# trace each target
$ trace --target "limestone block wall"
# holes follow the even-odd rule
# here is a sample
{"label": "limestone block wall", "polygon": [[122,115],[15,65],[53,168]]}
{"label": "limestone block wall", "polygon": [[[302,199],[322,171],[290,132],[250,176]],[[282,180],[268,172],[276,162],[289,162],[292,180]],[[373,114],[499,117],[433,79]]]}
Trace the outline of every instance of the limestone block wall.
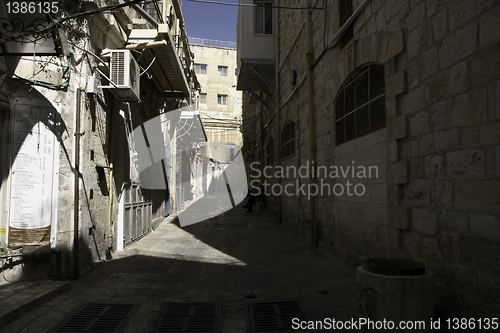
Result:
{"label": "limestone block wall", "polygon": [[[498,313],[500,306],[500,294],[491,282],[500,278],[500,267],[495,257],[500,249],[499,193],[498,152],[500,122],[498,101],[498,57],[494,56],[499,46],[498,26],[492,16],[499,12],[500,8],[494,1],[427,1],[400,7],[405,20],[400,20],[400,27],[404,33],[406,49],[396,57],[390,74],[388,90],[396,91],[387,101],[390,160],[389,187],[390,215],[394,224],[390,230],[391,252],[394,256],[408,257],[425,263],[437,276],[436,289],[440,302],[455,303],[465,313]],[[406,88],[397,90],[397,86]]]}
{"label": "limestone block wall", "polygon": [[[76,136],[80,137],[79,182],[79,200],[77,209],[79,222],[79,256],[80,276],[91,270],[91,263],[105,259],[110,252],[116,250],[118,230],[118,209],[124,183],[130,180],[130,162],[124,120],[119,112],[122,102],[108,90],[100,89],[94,94],[87,94],[89,77],[96,74],[98,85],[107,85],[107,81],[94,70],[97,64],[94,54],[100,54],[100,48],[104,45],[111,48],[118,48],[122,45],[116,45],[99,31],[98,27],[87,20],[73,30],[73,34],[68,37],[71,42],[78,46],[71,55],[72,59],[67,87],[60,89],[51,89],[27,83],[12,76],[11,69],[19,76],[30,77],[35,65],[40,66],[49,61],[53,62],[43,71],[38,72],[34,79],[59,84],[63,82],[62,74],[67,63],[67,58],[37,56],[34,62],[31,56],[2,58],[0,69],[7,73],[0,81],[1,118],[2,124],[0,153],[2,157],[0,197],[5,206],[9,184],[12,114],[13,101],[19,97],[35,98],[61,104],[61,124],[58,179],[57,204],[57,248],[62,252],[62,276],[67,277],[73,273],[74,219],[75,143]],[[133,113],[132,129],[138,126],[146,120],[159,115],[160,109],[173,110],[179,106],[179,100],[159,101],[156,89],[151,81],[144,76],[141,85],[141,104],[137,103]],[[165,194],[162,190],[152,194],[155,199],[153,218],[157,221],[163,218]],[[110,162],[113,162],[113,196],[111,220],[111,232],[108,225],[108,214],[110,198]],[[80,107],[80,134],[75,131],[76,120],[75,114]],[[6,212],[4,209],[0,217],[2,224],[7,220]],[[81,96],[80,105],[77,104],[77,95]],[[9,61],[10,69],[6,67],[5,58]],[[52,264],[52,273],[56,272]]]}
{"label": "limestone block wall", "polygon": [[[466,316],[494,314],[500,312],[500,295],[493,282],[500,279],[499,253],[500,249],[500,178],[500,72],[498,15],[500,11],[500,4],[494,1],[396,0],[372,0],[353,23],[353,37],[343,48],[329,44],[339,29],[338,2],[328,0],[326,10],[313,10],[312,19],[314,78],[315,133],[318,165],[348,165],[351,160],[381,166],[378,180],[367,184],[367,193],[359,198],[318,196],[316,214],[320,226],[321,244],[344,260],[347,266],[356,266],[366,257],[385,256],[411,259],[422,262],[436,275],[437,310]],[[297,148],[294,155],[282,161],[282,165],[303,165],[308,158],[307,92],[305,82],[305,53],[307,41],[302,23],[306,19],[304,10],[280,10],[280,83],[281,127],[289,118],[295,122]],[[385,73],[386,128],[340,145],[335,143],[335,100],[342,86],[362,65],[383,64]],[[282,197],[283,222],[303,234],[302,222],[310,216],[308,199],[300,196]],[[290,84],[288,72],[297,71],[297,85]],[[290,1],[290,6],[304,6],[305,1]],[[364,1],[354,1],[354,10]]]}
{"label": "limestone block wall", "polygon": [[[241,119],[242,109],[242,92],[236,90],[236,82],[235,69],[237,66],[237,54],[235,49],[199,45],[191,44],[190,47],[195,56],[194,61],[197,64],[203,64],[207,65],[207,75],[197,74],[197,78],[200,84],[201,89],[200,93],[207,94],[206,103],[198,105],[207,136],[209,142],[226,142],[235,144],[240,147],[242,146],[242,135],[238,126],[227,127],[230,125],[237,122]],[[218,105],[217,95],[227,95],[227,106]],[[227,77],[220,77],[218,71],[218,66],[227,66]],[[220,126],[215,125],[216,122],[220,122]]]}

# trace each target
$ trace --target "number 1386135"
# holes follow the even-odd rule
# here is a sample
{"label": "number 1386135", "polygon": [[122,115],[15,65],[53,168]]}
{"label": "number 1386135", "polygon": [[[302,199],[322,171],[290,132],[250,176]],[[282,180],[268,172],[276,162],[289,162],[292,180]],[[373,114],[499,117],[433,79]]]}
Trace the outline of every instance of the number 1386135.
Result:
{"label": "number 1386135", "polygon": [[8,14],[47,14],[51,13],[54,14],[59,12],[58,2],[56,1],[22,1],[7,1],[6,4]]}

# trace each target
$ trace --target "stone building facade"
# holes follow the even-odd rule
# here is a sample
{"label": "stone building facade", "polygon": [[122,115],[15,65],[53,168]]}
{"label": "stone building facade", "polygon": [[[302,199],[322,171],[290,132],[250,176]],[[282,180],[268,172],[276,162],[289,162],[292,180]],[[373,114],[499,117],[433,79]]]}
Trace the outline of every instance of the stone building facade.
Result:
{"label": "stone building facade", "polygon": [[[500,296],[496,283],[500,278],[500,190],[500,91],[499,24],[500,5],[497,1],[393,0],[311,1],[293,0],[289,1],[254,1],[296,8],[273,9],[273,33],[277,47],[266,51],[274,57],[273,74],[260,73],[275,86],[244,84],[256,80],[243,72],[238,78],[238,86],[254,95],[257,106],[255,136],[249,138],[244,132],[244,139],[250,141],[246,156],[250,163],[275,155],[269,165],[291,171],[280,174],[267,168],[269,177],[263,174],[265,162],[255,166],[253,172],[257,178],[289,190],[278,195],[278,186],[268,186],[268,210],[273,209],[281,222],[295,231],[314,246],[327,251],[346,267],[353,269],[369,257],[405,258],[424,263],[435,276],[436,310],[442,316],[489,317],[500,312]],[[239,21],[253,15],[252,9],[240,8]],[[304,173],[295,175],[292,171],[306,165]],[[237,57],[245,58],[244,49]],[[248,117],[244,107],[243,121]],[[237,43],[246,43],[244,36]],[[315,164],[315,176],[310,175]]]}
{"label": "stone building facade", "polygon": [[[185,105],[196,92],[197,84],[179,2],[175,0],[159,1],[159,12],[152,7],[112,0],[79,1],[66,0],[59,2],[57,17],[67,18],[56,35],[52,30],[35,41],[21,39],[31,38],[32,34],[11,38],[12,34],[23,33],[12,29],[20,18],[3,15],[0,38],[10,40],[1,42],[3,55],[0,59],[0,151],[1,155],[0,220],[0,246],[5,258],[14,258],[14,263],[5,270],[1,283],[28,278],[44,278],[47,274],[76,278],[90,271],[93,262],[111,258],[113,253],[150,231],[162,220],[169,209],[166,197],[175,198],[175,193],[166,194],[166,190],[144,187],[133,165],[138,142],[129,141],[132,130],[143,127],[149,135],[151,126],[146,122]],[[130,65],[131,87],[136,79],[141,87],[131,95],[118,87],[119,83],[110,69],[113,56],[108,50],[127,51],[139,66],[135,77],[132,63],[123,65],[126,71]],[[171,150],[170,156],[165,156],[173,189],[176,181],[175,154],[175,124],[156,121],[154,130]],[[20,259],[31,245],[44,253],[46,261],[23,266]],[[31,231],[40,214],[48,215],[48,229],[33,238]],[[43,162],[43,172],[34,168],[39,160]],[[2,2],[0,12],[5,15],[6,9]],[[55,44],[44,50],[44,43]],[[44,185],[46,180],[51,182],[52,187]],[[44,25],[31,27],[40,30]]]}
{"label": "stone building facade", "polygon": [[201,88],[198,99],[198,106],[207,136],[208,142],[225,142],[234,144],[239,148],[242,144],[242,135],[240,131],[242,106],[241,97],[242,93],[236,90],[236,76],[237,64],[236,49],[234,43],[194,38],[190,38],[190,47],[194,55],[195,68],[198,80]]}

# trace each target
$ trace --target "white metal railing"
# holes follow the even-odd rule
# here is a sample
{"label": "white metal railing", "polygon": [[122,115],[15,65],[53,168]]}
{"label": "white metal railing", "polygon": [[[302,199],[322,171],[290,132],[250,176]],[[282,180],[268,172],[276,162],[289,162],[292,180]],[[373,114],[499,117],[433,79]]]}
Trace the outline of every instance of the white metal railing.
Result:
{"label": "white metal railing", "polygon": [[190,44],[196,45],[211,46],[215,47],[228,48],[235,49],[238,47],[237,46],[236,42],[223,41],[208,39],[191,37],[187,37]]}

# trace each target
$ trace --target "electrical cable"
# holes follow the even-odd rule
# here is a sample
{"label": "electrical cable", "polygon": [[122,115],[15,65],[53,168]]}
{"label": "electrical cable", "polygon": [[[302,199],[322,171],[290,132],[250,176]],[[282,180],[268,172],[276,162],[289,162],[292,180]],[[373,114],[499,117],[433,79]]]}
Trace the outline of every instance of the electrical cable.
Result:
{"label": "electrical cable", "polygon": [[[18,75],[10,68],[8,60],[6,61],[7,69],[11,72],[13,76],[17,78],[31,83],[37,85],[51,89],[62,89],[66,88],[69,84],[69,80],[71,71],[71,56],[68,56],[67,59],[66,69],[63,71],[62,82],[58,84],[53,83],[44,81],[34,80],[32,78],[42,71],[50,61],[50,59],[46,64],[41,70],[34,74],[29,78],[25,78]],[[36,40],[42,39],[42,37],[47,35],[54,30],[56,25],[53,23],[52,25],[44,29],[40,30],[42,32],[41,37]],[[81,0],[78,0],[78,2],[74,9],[73,13],[79,9],[81,4]],[[74,27],[74,21],[69,32],[68,37],[70,37],[73,31]],[[47,32],[43,33],[47,28],[51,28]],[[11,36],[10,39],[14,40],[15,36]],[[35,59],[32,60],[35,62]]]}
{"label": "electrical cable", "polygon": [[[212,119],[225,121],[230,120],[234,120],[227,118],[215,118],[204,112],[200,111],[200,113],[201,113],[207,116],[207,117]],[[238,119],[233,119],[237,121],[241,121]]]}
{"label": "electrical cable", "polygon": [[68,41],[68,43],[81,50],[93,56],[106,66],[108,68],[109,68],[108,64],[100,57],[92,52],[85,49],[81,47],[70,41]]}
{"label": "electrical cable", "polygon": [[[189,0],[189,1],[202,3],[206,3],[224,5],[228,5],[246,7],[264,7],[261,5],[253,4],[249,4],[229,3],[216,1],[202,0]],[[276,6],[272,5],[271,8],[288,9],[318,9],[322,10],[324,8],[320,7],[294,7],[280,6]]]}
{"label": "electrical cable", "polygon": [[208,129],[207,130],[207,131],[211,131],[209,132],[213,134],[216,133],[221,133],[234,130],[239,130],[239,128],[230,128],[232,129],[228,129],[215,131]]}
{"label": "electrical cable", "polygon": [[[146,73],[149,69],[154,63],[156,60],[161,46],[160,45],[157,49],[156,53],[153,59],[146,69],[141,73],[140,72],[140,76],[141,76]],[[141,56],[142,58],[142,53]]]}
{"label": "electrical cable", "polygon": [[69,84],[69,77],[68,73],[70,72],[71,61],[71,57],[68,57],[66,70],[65,68],[62,78],[64,79],[61,83],[57,84],[56,84],[49,82],[30,79],[25,78],[18,75],[14,73],[14,72],[10,67],[9,63],[7,60],[6,63],[7,69],[11,72],[13,76],[19,79],[30,82],[30,83],[48,88],[53,89],[59,89],[67,87]]}
{"label": "electrical cable", "polygon": [[56,26],[60,26],[61,23],[74,19],[85,16],[100,13],[107,11],[110,11],[135,4],[142,3],[140,2],[149,3],[153,1],[137,0],[131,0],[130,2],[120,3],[121,4],[112,5],[101,7],[87,11],[82,13],[74,14],[55,20],[51,24],[44,28],[39,30],[31,31],[24,31],[12,36],[0,39],[0,44],[3,43],[15,40],[17,38],[36,33],[42,33],[46,31],[50,31],[52,29]]}

